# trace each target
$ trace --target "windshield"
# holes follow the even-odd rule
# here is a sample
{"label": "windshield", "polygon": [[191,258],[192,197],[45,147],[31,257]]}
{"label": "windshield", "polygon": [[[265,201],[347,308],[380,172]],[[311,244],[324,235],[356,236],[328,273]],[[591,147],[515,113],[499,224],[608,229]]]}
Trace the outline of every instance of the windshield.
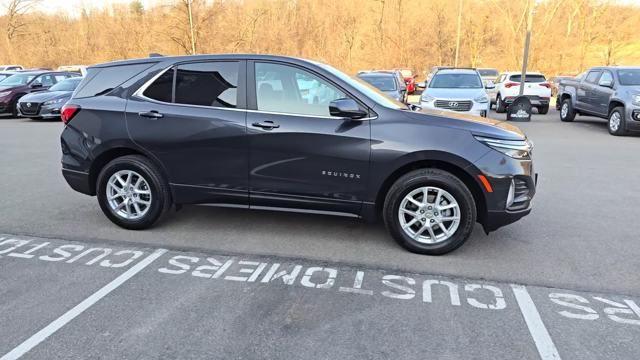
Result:
{"label": "windshield", "polygon": [[35,76],[36,75],[20,74],[15,74],[8,77],[1,81],[0,82],[0,86],[16,86],[25,85],[31,82]]}
{"label": "windshield", "polygon": [[378,89],[382,91],[392,91],[396,90],[396,84],[394,78],[390,76],[360,76],[360,80],[361,79],[372,85]]}
{"label": "windshield", "polygon": [[75,78],[66,79],[52,86],[49,90],[52,91],[74,91],[82,79],[82,78],[79,77]]}
{"label": "windshield", "polygon": [[0,81],[1,81],[6,78],[10,76],[9,74],[0,74]]}
{"label": "windshield", "polygon": [[629,86],[630,85],[640,85],[640,69],[628,69],[626,70],[619,70],[617,71],[620,84],[623,85]]}
{"label": "windshield", "polygon": [[[546,81],[546,79],[543,75],[535,74],[526,74],[525,78],[525,82],[528,83],[541,83]],[[518,75],[514,75],[510,76],[509,80],[515,82],[520,82],[521,80],[521,76],[519,73]]]}
{"label": "windshield", "polygon": [[482,83],[480,77],[476,74],[436,74],[433,78],[429,84],[429,88],[483,88]]}
{"label": "windshield", "polygon": [[321,63],[314,63],[317,65],[328,71],[335,76],[346,82],[373,101],[382,106],[393,109],[407,109],[407,105],[393,99],[382,93],[376,88],[364,81],[360,80],[357,78],[353,78],[338,70],[328,65]]}
{"label": "windshield", "polygon": [[493,69],[479,69],[477,70],[481,76],[488,77],[492,76],[493,77],[497,77],[499,73],[498,72],[497,70]]}

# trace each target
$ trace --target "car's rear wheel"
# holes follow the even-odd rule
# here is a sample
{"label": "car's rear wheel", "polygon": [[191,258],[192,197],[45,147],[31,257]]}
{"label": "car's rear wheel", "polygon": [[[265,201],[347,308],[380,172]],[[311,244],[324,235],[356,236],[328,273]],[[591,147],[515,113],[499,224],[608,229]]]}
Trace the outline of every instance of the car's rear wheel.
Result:
{"label": "car's rear wheel", "polygon": [[571,99],[568,98],[563,100],[561,105],[560,108],[560,117],[561,121],[566,122],[572,122],[575,118],[576,114],[571,102]]}
{"label": "car's rear wheel", "polygon": [[167,183],[155,166],[145,157],[138,155],[127,155],[113,160],[106,165],[99,174],[97,181],[97,195],[100,206],[104,214],[117,225],[127,229],[138,230],[150,227],[160,219],[170,206],[171,200],[169,189]]}
{"label": "car's rear wheel", "polygon": [[624,107],[616,107],[610,112],[608,122],[608,129],[610,134],[617,136],[622,136],[626,134],[625,114]]}
{"label": "car's rear wheel", "polygon": [[502,99],[500,94],[498,94],[496,100],[496,112],[499,113],[505,113],[506,111],[506,105]]}
{"label": "car's rear wheel", "polygon": [[470,235],[476,220],[476,206],[472,194],[463,182],[451,173],[437,169],[421,169],[410,172],[398,179],[388,192],[384,206],[384,221],[389,232],[399,244],[410,251],[422,254],[433,255],[440,255],[453,251],[464,243]]}
{"label": "car's rear wheel", "polygon": [[549,109],[549,105],[544,105],[546,106],[539,106],[537,109],[539,114],[543,114],[543,115],[548,113]]}

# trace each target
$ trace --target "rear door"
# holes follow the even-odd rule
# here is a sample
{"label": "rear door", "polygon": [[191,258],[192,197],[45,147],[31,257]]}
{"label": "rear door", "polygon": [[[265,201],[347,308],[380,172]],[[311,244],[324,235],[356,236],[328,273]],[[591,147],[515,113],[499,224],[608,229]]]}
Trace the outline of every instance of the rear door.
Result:
{"label": "rear door", "polygon": [[132,139],[152,154],[163,164],[177,201],[188,203],[248,204],[248,147],[246,135],[245,87],[246,81],[246,61],[198,61],[178,64],[168,69],[152,82],[138,90],[127,103],[127,125]]}
{"label": "rear door", "polygon": [[249,62],[249,110],[247,115],[250,149],[250,202],[252,208],[260,206],[304,209],[359,214],[368,176],[370,145],[370,126],[368,120],[357,121],[329,116],[329,103],[333,100],[350,96],[335,84],[317,73],[291,64],[275,62]]}

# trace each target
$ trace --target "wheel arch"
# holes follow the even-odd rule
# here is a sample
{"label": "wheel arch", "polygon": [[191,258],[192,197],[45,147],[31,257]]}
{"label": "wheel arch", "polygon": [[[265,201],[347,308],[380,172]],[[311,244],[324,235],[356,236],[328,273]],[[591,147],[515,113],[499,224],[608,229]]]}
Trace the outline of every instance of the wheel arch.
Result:
{"label": "wheel arch", "polygon": [[435,157],[428,158],[416,159],[406,163],[398,167],[386,177],[376,192],[375,207],[375,215],[378,219],[382,212],[386,196],[392,185],[402,176],[414,170],[425,168],[434,168],[449,172],[456,176],[465,184],[472,194],[477,207],[477,222],[484,224],[487,212],[486,199],[483,191],[479,182],[469,170],[473,165],[462,159],[446,159]]}
{"label": "wheel arch", "polygon": [[625,104],[623,101],[616,99],[611,99],[609,103],[608,110],[607,114],[610,115],[612,110],[617,107],[621,107],[625,108]]}

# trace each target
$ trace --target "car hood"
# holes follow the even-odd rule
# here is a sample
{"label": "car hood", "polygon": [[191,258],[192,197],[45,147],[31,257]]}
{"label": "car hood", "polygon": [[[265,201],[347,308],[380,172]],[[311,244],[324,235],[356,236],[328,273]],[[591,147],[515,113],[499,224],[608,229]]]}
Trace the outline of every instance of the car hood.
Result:
{"label": "car hood", "polygon": [[71,91],[43,91],[41,92],[37,92],[28,94],[20,98],[20,102],[38,102],[38,103],[58,98],[70,97],[72,93]]}
{"label": "car hood", "polygon": [[485,90],[483,88],[463,89],[455,88],[457,89],[439,88],[428,88],[422,93],[432,96],[432,97],[441,99],[472,100],[481,95],[486,94]]}
{"label": "car hood", "polygon": [[631,86],[624,86],[624,89],[628,91],[630,95],[631,94],[640,94],[640,86],[637,86],[633,85]]}
{"label": "car hood", "polygon": [[399,91],[395,90],[391,90],[389,91],[382,91],[386,94],[394,99],[398,99],[400,96],[400,95]]}
{"label": "car hood", "polygon": [[9,91],[13,90],[17,90],[26,86],[23,85],[19,85],[15,86],[16,85],[6,86],[1,86],[0,84],[0,91],[5,91],[9,90]]}
{"label": "car hood", "polygon": [[429,109],[423,109],[419,111],[402,111],[415,120],[428,122],[436,126],[450,127],[469,131],[475,135],[479,135],[493,138],[497,138],[509,140],[521,140],[526,138],[526,135],[517,127],[503,120],[498,120],[454,112]]}

